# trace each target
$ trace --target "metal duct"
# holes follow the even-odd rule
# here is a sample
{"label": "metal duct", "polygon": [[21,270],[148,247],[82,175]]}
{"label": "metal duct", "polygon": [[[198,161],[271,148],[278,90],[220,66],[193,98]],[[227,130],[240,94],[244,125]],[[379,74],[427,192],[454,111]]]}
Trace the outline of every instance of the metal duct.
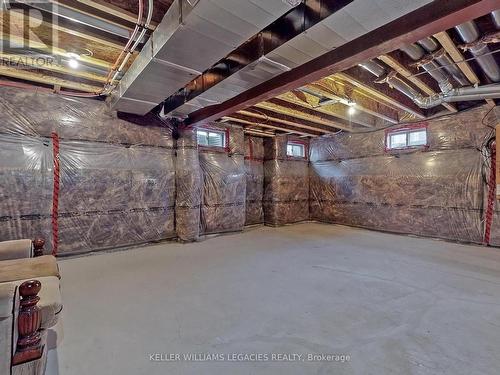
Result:
{"label": "metal duct", "polygon": [[474,101],[488,99],[495,99],[500,98],[500,84],[493,84],[477,87],[472,86],[454,89],[448,92],[428,97],[420,96],[415,98],[415,103],[422,108],[430,108],[435,107],[443,103],[448,102],[470,101]]}
{"label": "metal duct", "polygon": [[[278,20],[263,33],[263,45],[253,40],[248,43],[250,48],[237,54],[232,54],[219,63],[165,101],[164,112],[170,116],[184,117],[201,108],[224,102],[290,69],[296,68],[318,57],[433,1],[431,0],[382,0],[372,1],[348,0],[336,1],[314,0],[304,0],[302,4],[283,17],[283,23]],[[258,59],[262,54],[266,59]]]}
{"label": "metal duct", "polygon": [[500,29],[500,10],[497,10],[491,13],[492,19],[497,29]]}
{"label": "metal duct", "polygon": [[280,0],[205,0],[201,1],[175,0],[169,8],[161,23],[157,27],[137,58],[119,83],[116,89],[107,101],[114,110],[144,115],[203,72],[272,22],[290,10],[292,6]]}
{"label": "metal duct", "polygon": [[447,102],[470,101],[500,98],[500,84],[496,84],[477,87],[472,86],[453,89],[447,92],[442,93],[427,97],[418,92],[405,82],[396,76],[396,72],[387,73],[384,67],[375,61],[370,60],[359,65],[380,79],[375,82],[380,83],[387,83],[392,87],[396,89],[414,101],[420,108],[432,108]]}
{"label": "metal duct", "polygon": [[479,42],[477,43],[480,35],[476,25],[473,21],[469,21],[454,27],[460,36],[465,43],[472,44],[469,48],[471,53],[476,57],[476,60],[488,78],[495,82],[500,82],[500,70],[493,56],[489,54],[490,50],[487,45]]}
{"label": "metal duct", "polygon": [[424,48],[427,52],[432,53],[432,56],[461,86],[466,86],[471,84],[466,77],[451,58],[449,57],[444,48],[440,48],[439,44],[433,37],[428,37],[417,42],[419,44]]}
{"label": "metal duct", "polygon": [[426,52],[418,45],[413,43],[408,45],[403,46],[400,50],[407,54],[410,58],[417,62],[426,70],[429,75],[436,80],[442,92],[447,92],[453,89],[453,85],[451,83],[447,74],[441,70],[439,64],[431,59],[424,58]]}
{"label": "metal duct", "polygon": [[387,73],[386,69],[381,65],[377,62],[373,60],[369,60],[358,65],[360,66],[380,79],[375,82],[380,83],[388,83],[392,87],[396,89],[409,98],[414,101],[418,97],[422,95],[405,82],[396,76],[396,72]]}

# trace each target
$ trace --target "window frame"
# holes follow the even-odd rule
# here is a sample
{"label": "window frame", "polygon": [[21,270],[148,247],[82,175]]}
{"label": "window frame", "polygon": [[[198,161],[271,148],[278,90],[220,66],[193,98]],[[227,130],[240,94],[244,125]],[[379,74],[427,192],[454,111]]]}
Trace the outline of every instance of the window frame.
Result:
{"label": "window frame", "polygon": [[[401,151],[424,150],[429,148],[428,125],[427,123],[420,123],[394,128],[386,129],[384,134],[385,136],[384,145],[385,143],[385,152],[391,153]],[[409,145],[409,134],[419,132],[424,130],[426,134],[426,140],[425,144],[417,145]],[[406,145],[401,147],[391,147],[390,142],[390,137],[397,134],[406,134]]]}
{"label": "window frame", "polygon": [[[301,160],[308,160],[308,146],[307,142],[299,140],[288,140],[286,144],[286,157],[290,159]],[[299,145],[303,147],[304,152],[304,156],[296,156],[288,155],[288,146],[289,144],[294,145]]]}
{"label": "window frame", "polygon": [[[203,125],[205,126],[196,127],[196,138],[198,147],[200,150],[204,150],[220,152],[229,152],[229,140],[230,134],[229,129],[225,128],[223,129],[207,125]],[[207,145],[198,143],[198,131],[205,131],[208,133],[212,132],[213,133],[220,133],[223,137],[223,146],[211,145]]]}

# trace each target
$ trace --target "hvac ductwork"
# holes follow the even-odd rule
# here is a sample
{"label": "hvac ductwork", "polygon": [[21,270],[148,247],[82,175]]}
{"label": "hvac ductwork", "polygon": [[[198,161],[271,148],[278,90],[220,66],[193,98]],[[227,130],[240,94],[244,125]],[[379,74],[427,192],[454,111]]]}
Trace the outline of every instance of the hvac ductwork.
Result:
{"label": "hvac ductwork", "polygon": [[462,86],[470,85],[470,83],[461,70],[457,66],[454,61],[450,58],[444,49],[439,44],[433,37],[428,37],[416,42],[424,48],[427,52],[432,53],[432,56],[455,80],[457,82]]}
{"label": "hvac ductwork", "polygon": [[425,51],[419,45],[415,44],[408,44],[400,49],[405,53],[412,59],[425,69],[429,75],[436,80],[442,92],[447,92],[453,89],[453,85],[451,83],[447,74],[443,71],[441,69],[440,65],[431,58],[425,58]]}
{"label": "hvac ductwork", "polygon": [[262,44],[255,40],[249,41],[252,46],[252,50],[239,49],[185,87],[167,99],[164,106],[165,115],[175,117],[185,117],[199,109],[224,102],[288,70],[296,68],[371,31],[431,2],[431,0],[380,0],[375,8],[383,10],[373,18],[373,7],[369,3],[358,0],[327,1],[321,0],[304,0],[299,6],[262,32]]}
{"label": "hvac ductwork", "polygon": [[[500,82],[500,70],[493,56],[489,53],[491,52],[488,46],[479,41],[480,34],[476,25],[473,21],[469,21],[455,27],[455,28],[464,42],[468,44],[467,47],[476,58],[477,62],[489,79],[494,82]],[[495,15],[492,16],[495,20]]]}
{"label": "hvac ductwork", "polygon": [[107,100],[112,109],[135,114],[144,115],[203,72],[272,22],[294,7],[281,0],[248,0],[244,1],[232,0],[175,0],[132,65]]}
{"label": "hvac ductwork", "polygon": [[434,96],[426,97],[419,95],[414,100],[417,105],[422,108],[432,108],[444,103],[464,101],[473,101],[489,99],[496,99],[500,98],[500,84],[493,84],[477,87],[467,87],[454,89],[446,93],[442,93]]}
{"label": "hvac ductwork", "polygon": [[458,88],[442,93],[427,97],[418,92],[405,82],[398,77],[394,71],[387,73],[386,69],[380,64],[375,61],[370,60],[359,65],[380,79],[375,82],[380,83],[387,83],[392,87],[399,91],[414,101],[420,108],[432,108],[447,102],[470,101],[489,99],[495,99],[500,98],[500,85],[496,84],[477,87],[471,87]]}

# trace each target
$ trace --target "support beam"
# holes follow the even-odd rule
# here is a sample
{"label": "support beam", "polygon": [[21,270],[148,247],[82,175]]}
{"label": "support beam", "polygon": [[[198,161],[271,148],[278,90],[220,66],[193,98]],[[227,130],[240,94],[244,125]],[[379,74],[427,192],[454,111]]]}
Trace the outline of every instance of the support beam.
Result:
{"label": "support beam", "polygon": [[72,69],[61,65],[57,65],[55,61],[52,63],[41,64],[37,64],[35,59],[30,59],[29,55],[22,55],[6,54],[0,52],[0,60],[6,61],[14,67],[13,63],[17,61],[20,69],[24,69],[28,68],[45,70],[67,75],[71,77],[76,77],[97,82],[104,83],[107,81],[105,76],[87,72],[81,69]]}
{"label": "support beam", "polygon": [[347,97],[356,103],[356,108],[362,112],[393,124],[399,123],[399,116],[397,111],[373,99],[341,81],[336,80],[332,77],[329,77],[307,86],[321,93],[326,97],[333,99],[340,97]]}
{"label": "support beam", "polygon": [[406,112],[418,119],[425,119],[426,117],[421,109],[420,109],[415,105],[410,105],[410,101],[408,98],[407,103],[403,103],[403,98],[395,96],[395,92],[387,87],[373,83],[373,76],[362,80],[358,77],[354,77],[353,72],[343,73],[336,73],[334,77],[344,80],[365,91],[377,99],[389,104],[393,107]]}
{"label": "support beam", "polygon": [[[439,42],[458,67],[466,77],[470,81],[472,85],[476,85],[481,84],[478,77],[471,67],[455,44],[446,31],[445,31],[434,34],[434,36]],[[487,99],[486,102],[490,105],[495,107],[495,102],[491,99]]]}
{"label": "support beam", "polygon": [[75,82],[70,81],[56,77],[51,76],[40,73],[24,70],[14,68],[0,65],[0,76],[4,76],[12,78],[20,79],[33,82],[66,88],[80,91],[92,93],[97,93],[101,91],[103,87],[94,86],[86,84]]}
{"label": "support beam", "polygon": [[244,133],[256,136],[269,137],[275,137],[275,134],[268,133],[262,132],[257,131],[244,128]]}
{"label": "support beam", "polygon": [[229,116],[225,116],[224,118],[243,123],[253,125],[270,129],[278,130],[286,132],[290,132],[302,135],[315,136],[321,135],[325,133],[314,131],[307,131],[301,128],[297,127],[274,122],[268,119],[260,119],[240,113],[236,113]]}
{"label": "support beam", "polygon": [[[46,46],[45,44],[32,40],[28,40],[21,37],[17,35],[9,34],[1,34],[0,39],[6,42],[10,42],[13,44],[29,46],[29,48],[35,52],[50,54],[56,56],[67,57],[69,52],[64,49],[52,46]],[[97,67],[106,69],[110,69],[113,63],[87,56],[80,56],[79,60],[84,63]],[[1,28],[1,22],[0,25]]]}
{"label": "support beam", "polygon": [[[393,57],[389,55],[382,55],[378,57],[378,58],[389,66],[412,83],[426,94],[431,96],[436,94],[436,92],[419,78],[413,75],[406,67]],[[458,112],[455,106],[449,103],[444,103],[443,106],[451,112]]]}
{"label": "support beam", "polygon": [[341,124],[349,126],[357,126],[373,128],[377,126],[376,119],[372,116],[358,111],[354,115],[349,114],[349,107],[343,104],[338,103],[326,104],[320,105],[320,98],[305,92],[300,94],[304,96],[305,101],[301,100],[295,95],[292,93],[286,93],[279,96],[276,98],[308,109],[312,109],[316,112],[331,116],[338,122]]}
{"label": "support beam", "polygon": [[185,123],[190,124],[195,124],[205,121],[215,120],[223,116],[256,104],[280,94],[297,88],[321,78],[346,69],[367,60],[387,53],[404,44],[415,42],[423,38],[454,26],[461,23],[488,13],[498,8],[498,0],[456,0],[452,1],[434,1],[377,29],[341,46],[290,71],[284,73],[252,88],[241,94],[223,103],[198,110],[189,116]]}
{"label": "support beam", "polygon": [[238,112],[238,113],[253,117],[262,120],[269,120],[276,123],[287,125],[316,132],[323,133],[331,133],[337,129],[333,130],[329,127],[304,119],[299,119],[293,116],[286,114],[278,113],[268,109],[262,108],[257,108],[251,107],[251,108]]}
{"label": "support beam", "polygon": [[319,113],[310,108],[305,107],[305,105],[298,105],[276,98],[265,102],[256,104],[255,107],[259,109],[263,108],[278,113],[291,116],[296,118],[313,122],[331,129],[334,131],[340,130],[353,131],[353,127],[348,124],[343,124],[337,119],[330,116]]}

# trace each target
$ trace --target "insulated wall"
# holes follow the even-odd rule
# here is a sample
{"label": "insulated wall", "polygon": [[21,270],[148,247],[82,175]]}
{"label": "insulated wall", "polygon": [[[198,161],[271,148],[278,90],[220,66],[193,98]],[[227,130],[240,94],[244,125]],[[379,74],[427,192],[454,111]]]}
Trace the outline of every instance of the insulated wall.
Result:
{"label": "insulated wall", "polygon": [[318,138],[311,141],[311,217],[315,220],[363,227],[387,231],[437,237],[454,240],[481,243],[483,238],[483,208],[484,194],[483,157],[481,149],[491,133],[488,123],[489,108],[483,107],[433,120],[427,122],[429,148],[411,151],[390,153],[385,151],[385,130],[356,134],[346,133]]}
{"label": "insulated wall", "polygon": [[[282,135],[271,138],[264,139],[264,148],[265,152],[264,159],[264,198],[263,202],[265,223],[271,225],[283,225],[302,221],[309,220],[309,167],[307,158],[293,158],[287,156],[287,144],[289,140],[297,140],[297,139],[286,135]],[[307,155],[308,140],[300,139],[305,145]]]}
{"label": "insulated wall", "polygon": [[264,223],[263,199],[264,181],[264,166],[263,162],[264,158],[264,148],[263,139],[259,137],[245,136],[244,142],[245,144],[245,159],[246,181],[246,225],[260,224]]}
{"label": "insulated wall", "polygon": [[244,158],[244,142],[243,127],[229,124],[213,124],[208,126],[216,130],[224,130],[228,139],[228,143],[226,149],[206,147],[199,147],[199,157],[203,181],[201,215],[201,232],[206,234],[242,230],[245,224],[246,180]]}
{"label": "insulated wall", "polygon": [[[41,235],[47,240],[46,250],[51,251],[54,230],[58,236],[58,253],[77,253],[174,237],[175,171],[173,142],[170,130],[153,118],[144,118],[145,126],[118,119],[115,114],[108,112],[104,103],[89,99],[78,99],[15,89],[0,88],[0,109],[3,115],[0,121],[0,171],[1,185],[0,240],[31,238]],[[55,188],[54,159],[59,159],[59,189]],[[59,202],[57,221],[53,222],[53,199]],[[54,152],[58,148],[58,158]]]}

